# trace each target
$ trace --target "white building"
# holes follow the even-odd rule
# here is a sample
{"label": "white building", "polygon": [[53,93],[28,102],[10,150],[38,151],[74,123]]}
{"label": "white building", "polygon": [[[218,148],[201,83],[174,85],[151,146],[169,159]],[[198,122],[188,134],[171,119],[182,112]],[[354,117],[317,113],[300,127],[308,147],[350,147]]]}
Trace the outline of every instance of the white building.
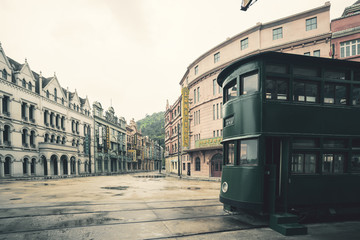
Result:
{"label": "white building", "polygon": [[94,166],[94,155],[93,138],[94,121],[91,115],[89,100],[80,98],[77,93],[62,88],[56,76],[46,78],[39,74],[32,71],[27,61],[21,64],[7,57],[0,44],[0,177],[11,176],[33,176],[74,175],[93,172]]}

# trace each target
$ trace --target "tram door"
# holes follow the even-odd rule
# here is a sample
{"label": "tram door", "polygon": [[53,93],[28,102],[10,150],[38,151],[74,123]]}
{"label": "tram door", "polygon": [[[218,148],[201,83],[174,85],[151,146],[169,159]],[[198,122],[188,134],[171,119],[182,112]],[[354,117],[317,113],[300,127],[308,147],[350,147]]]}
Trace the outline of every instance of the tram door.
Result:
{"label": "tram door", "polygon": [[282,139],[278,137],[267,137],[265,141],[266,149],[265,163],[264,194],[264,201],[268,211],[272,213],[278,208],[279,200],[281,196],[281,176],[282,154]]}

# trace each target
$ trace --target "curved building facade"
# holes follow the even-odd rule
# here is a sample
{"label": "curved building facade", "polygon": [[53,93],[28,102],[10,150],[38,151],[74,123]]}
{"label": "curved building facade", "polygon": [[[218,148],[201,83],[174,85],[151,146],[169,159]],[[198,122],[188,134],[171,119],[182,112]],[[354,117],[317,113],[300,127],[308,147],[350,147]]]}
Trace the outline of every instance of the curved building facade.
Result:
{"label": "curved building facade", "polygon": [[[273,51],[322,57],[329,57],[331,35],[330,26],[330,3],[326,2],[323,6],[263,24],[259,22],[253,27],[242,32],[209,50],[190,64],[180,82],[181,88],[188,90],[189,96],[188,120],[181,118],[182,126],[188,126],[188,129],[182,128],[180,134],[189,133],[189,142],[188,146],[181,145],[180,153],[181,157],[181,168],[182,174],[203,177],[221,177],[222,145],[221,146],[223,122],[222,115],[222,91],[216,83],[217,76],[223,68],[235,61],[250,55],[267,51]],[[171,133],[165,139],[166,151],[166,159],[174,159],[175,151],[170,151],[173,144]],[[170,119],[173,112],[173,107],[167,107],[164,119]],[[177,121],[166,124],[166,129],[173,129],[178,125]],[[167,171],[174,172],[171,165],[167,167]],[[178,100],[172,106],[177,105]]]}

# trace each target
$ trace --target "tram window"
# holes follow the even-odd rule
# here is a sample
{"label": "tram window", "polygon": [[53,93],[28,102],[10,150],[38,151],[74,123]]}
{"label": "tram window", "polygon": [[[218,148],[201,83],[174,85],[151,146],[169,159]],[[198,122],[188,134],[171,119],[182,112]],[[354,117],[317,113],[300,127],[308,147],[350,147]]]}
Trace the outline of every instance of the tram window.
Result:
{"label": "tram window", "polygon": [[318,68],[309,67],[295,66],[294,66],[293,70],[293,74],[296,75],[310,77],[318,77],[320,76],[320,72]]}
{"label": "tram window", "polygon": [[[356,81],[360,81],[360,71],[354,71],[354,80]],[[360,52],[360,48],[359,46],[359,50]]]}
{"label": "tram window", "polygon": [[286,65],[276,64],[270,64],[266,65],[266,72],[269,73],[274,73],[287,74],[288,72],[288,67]]}
{"label": "tram window", "polygon": [[226,96],[225,102],[226,102],[232,99],[236,98],[237,94],[237,83],[236,79],[232,80],[225,88],[225,98]]}
{"label": "tram window", "polygon": [[258,140],[256,139],[252,139],[250,140],[244,140],[239,142],[240,144],[240,155],[238,165],[247,166],[254,166],[258,165]]}
{"label": "tram window", "polygon": [[351,164],[351,171],[358,172],[360,172],[360,154],[354,154],[352,155]]}
{"label": "tram window", "polygon": [[292,154],[291,171],[292,173],[299,174],[312,174],[316,173],[317,157],[317,155],[312,153],[295,153],[297,154]]}
{"label": "tram window", "polygon": [[331,104],[338,104],[342,105],[342,104],[346,105],[347,103],[347,90],[346,86],[333,84],[328,83],[324,85],[324,103]]}
{"label": "tram window", "polygon": [[319,143],[318,139],[309,139],[301,138],[297,138],[295,139],[294,139],[292,144],[293,148],[303,148],[301,149],[308,148],[315,148],[319,147]]}
{"label": "tram window", "polygon": [[322,171],[322,172],[326,174],[337,173],[343,173],[344,171],[344,166],[345,156],[342,154],[323,154]]}
{"label": "tram window", "polygon": [[302,82],[298,81],[294,81],[294,97],[293,95],[294,101],[300,102],[317,103],[319,99],[319,90],[318,83]]}
{"label": "tram window", "polygon": [[325,148],[345,148],[347,147],[346,140],[342,139],[324,139],[323,146]]}
{"label": "tram window", "polygon": [[329,70],[325,70],[324,73],[324,78],[327,78],[341,80],[350,80],[350,72],[348,71],[344,72],[346,71],[339,71]]}
{"label": "tram window", "polygon": [[265,82],[265,86],[266,96],[265,94],[266,99],[277,100],[288,100],[288,81],[287,79],[271,78],[267,78]]}
{"label": "tram window", "polygon": [[358,106],[360,105],[360,86],[354,86],[352,96],[352,104]]}
{"label": "tram window", "polygon": [[352,149],[360,149],[360,139],[353,139],[352,142]]}
{"label": "tram window", "polygon": [[242,77],[242,82],[243,88],[241,94],[242,95],[250,94],[258,91],[258,73],[254,74],[253,74],[245,76]]}
{"label": "tram window", "polygon": [[226,150],[225,157],[225,165],[234,165],[235,151],[234,152],[235,148],[235,144],[232,142],[227,142],[229,143],[225,143],[225,152]]}

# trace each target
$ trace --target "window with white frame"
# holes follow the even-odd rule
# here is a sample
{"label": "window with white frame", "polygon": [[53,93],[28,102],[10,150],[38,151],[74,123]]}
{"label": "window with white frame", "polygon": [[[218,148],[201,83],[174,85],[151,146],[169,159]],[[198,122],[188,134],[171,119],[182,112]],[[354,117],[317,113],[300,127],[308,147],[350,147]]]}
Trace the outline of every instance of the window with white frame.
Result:
{"label": "window with white frame", "polygon": [[313,30],[313,29],[317,29],[317,17],[313,17],[315,18],[306,19],[306,31]]}
{"label": "window with white frame", "polygon": [[340,57],[343,58],[358,55],[360,55],[360,39],[356,39],[354,40],[343,42],[340,43]]}
{"label": "window with white frame", "polygon": [[220,59],[220,52],[218,52],[214,54],[214,63],[217,63]]}
{"label": "window with white frame", "polygon": [[273,30],[273,40],[279,39],[283,38],[283,34],[282,27],[274,29]]}
{"label": "window with white frame", "polygon": [[248,38],[244,38],[246,39],[241,40],[241,50],[243,50],[247,48],[248,48]]}

